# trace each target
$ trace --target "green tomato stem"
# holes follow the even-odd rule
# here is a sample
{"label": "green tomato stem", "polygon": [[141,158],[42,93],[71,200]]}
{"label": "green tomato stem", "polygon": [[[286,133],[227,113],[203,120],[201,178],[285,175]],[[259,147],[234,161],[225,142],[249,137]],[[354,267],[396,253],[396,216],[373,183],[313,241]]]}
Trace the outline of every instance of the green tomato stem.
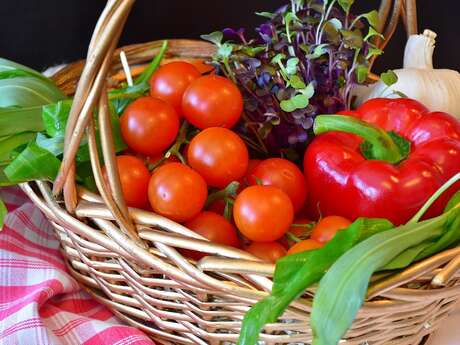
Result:
{"label": "green tomato stem", "polygon": [[339,115],[320,115],[316,117],[314,125],[314,133],[317,135],[332,131],[339,131],[358,135],[367,141],[372,145],[371,150],[373,160],[374,159],[386,161],[392,164],[395,164],[401,161],[403,157],[398,147],[391,137],[382,129],[351,116]]}

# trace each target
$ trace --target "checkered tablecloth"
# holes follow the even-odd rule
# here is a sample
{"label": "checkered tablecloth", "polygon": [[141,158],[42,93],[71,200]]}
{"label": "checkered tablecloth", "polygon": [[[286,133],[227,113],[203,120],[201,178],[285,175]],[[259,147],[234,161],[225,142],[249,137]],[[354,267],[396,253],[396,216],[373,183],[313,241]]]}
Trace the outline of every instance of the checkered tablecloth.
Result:
{"label": "checkered tablecloth", "polygon": [[4,228],[0,235],[0,344],[5,345],[130,345],[150,345],[154,344],[146,335],[137,329],[123,325],[108,309],[92,299],[89,295],[82,291],[76,281],[69,275],[59,250],[59,242],[55,237],[51,226],[43,215],[18,188],[1,188],[0,196],[6,203],[9,213],[6,218]]}

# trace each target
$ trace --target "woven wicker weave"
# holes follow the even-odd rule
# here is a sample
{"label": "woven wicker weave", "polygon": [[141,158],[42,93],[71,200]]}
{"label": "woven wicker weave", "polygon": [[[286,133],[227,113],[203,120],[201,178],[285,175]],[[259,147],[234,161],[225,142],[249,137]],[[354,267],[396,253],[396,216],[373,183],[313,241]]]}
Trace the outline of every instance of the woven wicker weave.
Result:
{"label": "woven wicker weave", "polygon": [[[62,245],[62,250],[72,274],[94,297],[106,305],[122,319],[151,335],[158,341],[167,344],[217,344],[225,341],[233,342],[237,340],[242,318],[247,310],[270,290],[274,266],[260,262],[248,253],[208,242],[195,233],[167,219],[141,210],[127,209],[122,196],[110,131],[106,89],[117,84],[117,79],[112,76],[120,70],[115,49],[123,26],[134,0],[110,0],[96,27],[90,46],[87,60],[69,66],[54,76],[54,80],[67,94],[75,96],[66,132],[65,154],[60,173],[54,184],[41,181],[21,185],[23,189],[52,222]],[[343,344],[402,345],[419,344],[423,337],[435,330],[452,309],[460,296],[460,248],[455,248],[430,258],[392,276],[375,275],[369,291],[369,297],[344,340]],[[311,340],[309,316],[314,288],[290,306],[278,323],[267,325],[260,339],[268,344],[295,343],[309,344]],[[75,152],[84,133],[88,137],[92,167],[100,195],[96,195],[76,186],[74,164]],[[392,14],[387,26],[381,28],[390,37],[401,14],[410,33],[416,33],[415,0],[382,1],[380,13],[384,20],[393,7]],[[166,59],[191,59],[209,57],[214,52],[213,47],[206,43],[186,40],[171,40]],[[159,52],[160,41],[123,48],[131,64],[143,64]],[[186,260],[175,248],[186,248],[219,255],[207,257],[198,263]],[[100,111],[98,116],[103,156],[99,157],[96,147],[92,111],[96,108]],[[109,184],[101,176],[101,162],[102,157],[109,171]]]}

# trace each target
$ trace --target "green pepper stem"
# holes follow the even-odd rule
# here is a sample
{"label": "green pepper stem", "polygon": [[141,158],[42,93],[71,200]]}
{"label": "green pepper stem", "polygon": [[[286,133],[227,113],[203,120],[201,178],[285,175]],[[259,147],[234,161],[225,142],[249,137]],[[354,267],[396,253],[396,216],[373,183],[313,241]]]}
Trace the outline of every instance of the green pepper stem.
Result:
{"label": "green pepper stem", "polygon": [[320,115],[316,117],[314,125],[314,133],[317,135],[331,131],[339,131],[358,135],[371,144],[371,155],[373,159],[382,160],[394,164],[400,162],[403,158],[400,150],[389,134],[382,129],[374,126],[368,123],[351,116],[341,115]]}

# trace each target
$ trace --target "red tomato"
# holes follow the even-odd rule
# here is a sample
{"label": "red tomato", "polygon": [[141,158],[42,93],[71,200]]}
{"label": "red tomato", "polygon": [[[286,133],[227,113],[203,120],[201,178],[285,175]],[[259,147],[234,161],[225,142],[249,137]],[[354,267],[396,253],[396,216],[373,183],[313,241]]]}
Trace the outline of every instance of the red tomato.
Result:
{"label": "red tomato", "polygon": [[310,251],[316,249],[318,249],[324,246],[324,243],[319,242],[315,240],[310,239],[302,241],[296,244],[288,250],[287,255],[290,255],[303,252],[306,251]]}
{"label": "red tomato", "polygon": [[348,228],[352,224],[349,220],[343,217],[339,216],[329,216],[320,220],[317,224],[313,229],[311,236],[312,239],[320,242],[325,243],[331,240],[336,234],[340,230]]}
{"label": "red tomato", "polygon": [[207,185],[203,178],[196,172],[187,166],[179,163],[171,163],[162,166],[155,170],[151,178],[148,189],[149,200],[152,208],[155,212],[178,222],[185,222],[196,216],[203,208],[207,198]]}
{"label": "red tomato", "polygon": [[278,240],[285,234],[292,222],[294,214],[292,203],[288,196],[278,188],[270,186],[251,186],[242,191],[237,197],[233,209],[235,223],[240,231],[250,240],[258,242],[269,242]]}
{"label": "red tomato", "polygon": [[170,146],[175,140],[179,130],[179,118],[173,107],[164,101],[150,97],[144,97],[136,100],[127,107],[120,119],[122,137],[131,149],[147,156],[153,156],[162,152]]}
{"label": "red tomato", "polygon": [[283,246],[276,242],[254,242],[246,248],[246,251],[261,259],[266,262],[275,263],[280,258],[286,255],[287,251]]}
{"label": "red tomato", "polygon": [[[150,177],[150,172],[144,165],[143,161],[133,156],[123,155],[125,156],[118,156],[116,159],[123,195],[126,203],[129,207],[140,208],[144,208],[148,207],[148,188]],[[108,180],[106,169],[104,166],[103,171],[103,175],[106,180]]]}
{"label": "red tomato", "polygon": [[[188,228],[203,236],[210,241],[215,243],[238,248],[240,247],[240,241],[238,237],[237,232],[234,226],[222,216],[212,212],[204,211],[197,215],[196,217],[184,224]],[[198,260],[207,255],[200,252],[189,250],[185,250],[186,255],[196,260]]]}
{"label": "red tomato", "polygon": [[150,80],[151,89],[150,93],[152,97],[160,99],[168,103],[173,106],[179,116],[182,114],[182,98],[185,91],[192,81],[193,81],[201,76],[201,74],[195,66],[189,63],[180,61],[176,61],[163,65],[155,72]]}
{"label": "red tomato", "polygon": [[218,214],[223,215],[224,213],[226,204],[224,199],[218,199],[211,203],[207,208],[207,210]]}
{"label": "red tomato", "polygon": [[301,209],[305,202],[307,195],[307,187],[304,175],[298,167],[293,163],[285,159],[277,158],[271,158],[261,162],[254,170],[251,177],[249,178],[250,184],[255,185],[258,179],[263,185],[269,185],[277,187],[284,191],[290,198],[294,207],[294,211],[296,212]]}
{"label": "red tomato", "polygon": [[213,127],[220,127],[231,128],[237,123],[241,115],[243,108],[243,99],[241,93],[235,84],[228,79],[214,75],[208,75],[195,80],[190,84],[189,88],[185,91],[182,103],[183,116],[192,124],[196,127],[202,129]]}
{"label": "red tomato", "polygon": [[240,180],[247,171],[249,158],[247,147],[241,138],[231,130],[225,128],[213,127],[204,130],[193,138],[187,151],[188,162],[191,167],[203,176],[209,186],[220,188],[224,188],[231,182]]}
{"label": "red tomato", "polygon": [[250,181],[253,179],[254,171],[257,167],[262,161],[263,160],[255,159],[250,159],[249,161],[247,170],[245,174],[242,179],[239,180],[240,186],[238,192],[241,192],[242,190],[250,185]]}

